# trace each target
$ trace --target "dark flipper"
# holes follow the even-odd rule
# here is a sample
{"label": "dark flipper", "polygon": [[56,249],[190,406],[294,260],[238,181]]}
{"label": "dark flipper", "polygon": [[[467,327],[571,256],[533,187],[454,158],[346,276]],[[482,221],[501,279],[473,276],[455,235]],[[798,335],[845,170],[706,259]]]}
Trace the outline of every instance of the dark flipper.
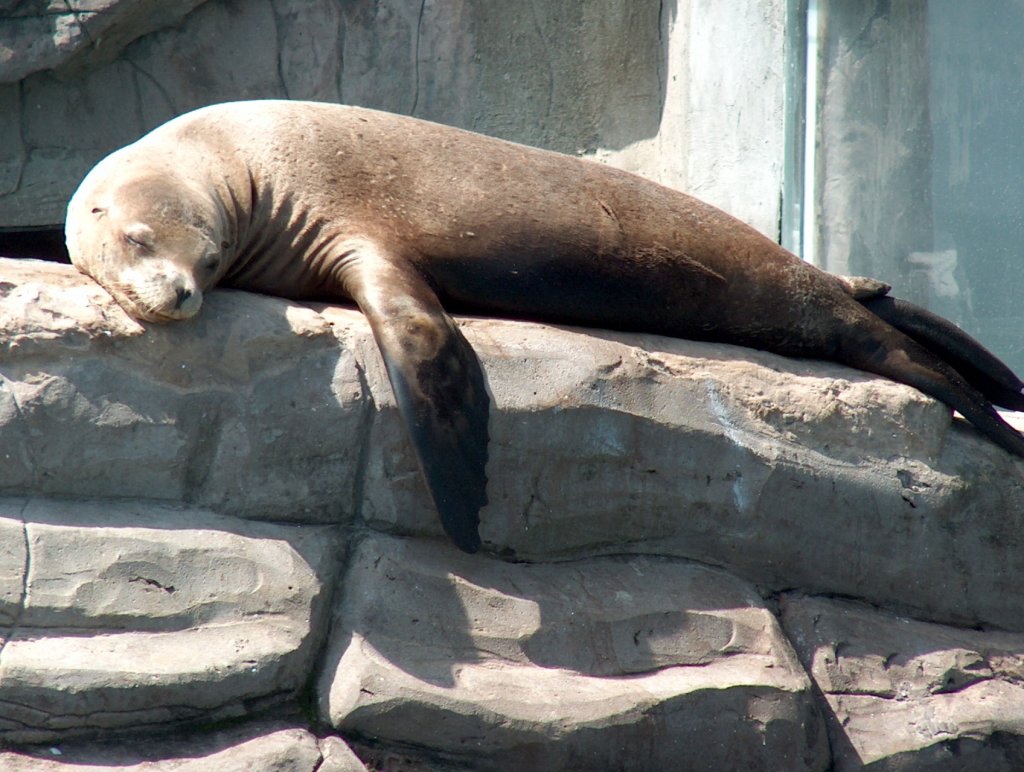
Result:
{"label": "dark flipper", "polygon": [[876,297],[862,300],[861,304],[877,316],[916,341],[948,364],[989,401],[999,406],[1019,411],[1024,409],[1024,383],[1002,362],[977,341],[951,322],[938,315],[904,300],[890,297]]}
{"label": "dark flipper", "polygon": [[869,317],[870,326],[851,336],[850,345],[844,345],[840,360],[859,369],[883,375],[896,381],[910,385],[957,410],[978,429],[1003,448],[1017,456],[1024,457],[1024,437],[1005,421],[986,398],[937,355],[902,332],[876,318]]}
{"label": "dark flipper", "polygon": [[430,493],[447,534],[461,550],[472,553],[480,549],[479,511],[487,502],[485,469],[487,458],[489,401],[478,359],[423,277],[409,264],[369,248],[352,250],[343,279],[347,290],[368,319],[381,352],[397,402]]}

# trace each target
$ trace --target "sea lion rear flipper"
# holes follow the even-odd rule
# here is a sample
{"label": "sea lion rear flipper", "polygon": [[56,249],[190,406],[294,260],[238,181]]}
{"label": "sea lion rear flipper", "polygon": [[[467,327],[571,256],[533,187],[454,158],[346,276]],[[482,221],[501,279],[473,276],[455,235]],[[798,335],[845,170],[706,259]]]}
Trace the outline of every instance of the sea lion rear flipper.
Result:
{"label": "sea lion rear flipper", "polygon": [[865,309],[867,316],[845,334],[839,360],[856,368],[882,375],[915,388],[939,400],[959,412],[978,429],[1003,448],[1024,459],[1024,436],[1005,421],[987,398],[936,353]]}
{"label": "sea lion rear flipper", "polygon": [[487,502],[485,469],[487,458],[489,402],[480,365],[473,350],[443,308],[433,290],[413,266],[378,253],[376,249],[354,251],[346,268],[344,279],[346,290],[367,317],[384,361],[401,417],[405,424],[422,472],[446,533],[460,549],[471,553],[479,550],[479,511]]}
{"label": "sea lion rear flipper", "polygon": [[877,316],[929,350],[952,367],[988,400],[1001,407],[1019,411],[1024,410],[1024,383],[1000,360],[979,342],[948,320],[908,301],[891,297],[875,297],[860,300],[861,304]]}

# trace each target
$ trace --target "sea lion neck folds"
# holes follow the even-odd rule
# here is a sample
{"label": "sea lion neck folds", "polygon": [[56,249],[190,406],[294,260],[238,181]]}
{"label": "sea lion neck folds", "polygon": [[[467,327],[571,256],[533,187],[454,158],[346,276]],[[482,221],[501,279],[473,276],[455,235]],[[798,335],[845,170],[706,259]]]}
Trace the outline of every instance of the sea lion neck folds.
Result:
{"label": "sea lion neck folds", "polygon": [[72,262],[100,282],[132,316],[156,322],[185,319],[199,312],[203,294],[217,283],[296,299],[355,300],[370,322],[431,497],[452,540],[467,552],[479,548],[478,513],[486,502],[488,398],[479,361],[445,309],[648,332],[745,345],[787,355],[831,359],[914,386],[955,408],[1003,448],[1024,457],[1024,439],[997,414],[992,403],[1024,408],[1021,381],[969,336],[908,303],[887,298],[888,285],[871,279],[832,276],[808,265],[750,227],[699,200],[614,168],[406,117],[332,104],[268,100],[214,105],[176,118],[97,164],[69,203],[66,231]]}

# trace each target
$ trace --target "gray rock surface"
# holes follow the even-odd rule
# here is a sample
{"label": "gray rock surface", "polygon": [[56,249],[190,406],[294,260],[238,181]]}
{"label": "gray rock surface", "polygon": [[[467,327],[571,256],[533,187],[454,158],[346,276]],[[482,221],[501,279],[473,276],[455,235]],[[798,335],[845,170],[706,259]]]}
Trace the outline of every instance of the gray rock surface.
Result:
{"label": "gray rock surface", "polygon": [[[488,505],[481,514],[486,553],[466,557],[446,544],[409,452],[372,336],[359,312],[226,291],[213,292],[198,320],[166,327],[142,326],[128,318],[100,289],[65,265],[0,260],[0,740],[46,743],[17,753],[115,754],[139,749],[110,732],[156,736],[151,756],[125,757],[141,769],[176,769],[181,757],[161,733],[189,732],[230,764],[297,742],[296,760],[358,756],[379,766],[499,768],[521,759],[555,768],[590,768],[596,759],[617,759],[624,768],[854,768],[870,760],[881,769],[944,768],[959,758],[1011,769],[1020,752],[1021,595],[1021,465],[937,403],[906,387],[825,363],[790,360],[736,347],[490,319],[459,320],[481,357],[493,398]],[[269,715],[294,715],[299,706],[316,707],[282,729],[259,723]],[[236,719],[238,734],[224,740],[210,725]],[[860,598],[876,611],[812,596]],[[782,629],[773,617],[781,591]]]}
{"label": "gray rock surface", "polygon": [[346,745],[337,737],[319,738],[301,726],[280,721],[258,721],[245,726],[186,736],[147,740],[143,743],[108,742],[75,743],[41,746],[28,751],[0,751],[0,767],[7,772],[81,772],[85,770],[117,770],[121,772],[270,772],[363,772],[366,768]]}
{"label": "gray rock surface", "polygon": [[[224,328],[216,313],[203,315],[194,326],[145,329],[111,304],[103,290],[84,282],[72,268],[29,261],[5,261],[0,272],[0,331],[0,356],[9,388],[0,390],[0,411],[8,440],[0,487],[57,496],[142,497],[209,505],[223,513],[276,521],[335,522],[350,514],[360,451],[352,436],[360,437],[367,414],[358,373],[349,348],[340,348],[329,323],[308,308],[281,305],[278,300],[229,292],[218,293],[211,301],[240,322]],[[57,355],[55,365],[40,375],[36,355],[41,348]],[[98,376],[98,360],[108,362],[108,377]]]}
{"label": "gray rock surface", "polygon": [[36,72],[66,66],[70,62],[80,67],[96,61],[108,61],[116,57],[127,44],[153,31],[176,24],[204,0],[76,0],[72,2],[58,2],[54,0],[8,0],[0,3],[3,22],[0,26],[0,83],[16,82]]}
{"label": "gray rock surface", "polygon": [[[567,559],[621,551],[686,557],[724,566],[768,589],[840,594],[907,608],[928,619],[1024,630],[1024,596],[1010,590],[1019,569],[1019,535],[1024,529],[1023,466],[937,402],[907,387],[828,363],[797,361],[743,348],[497,320],[472,319],[462,329],[481,356],[493,399],[488,495],[480,532],[492,551],[526,560]],[[215,292],[197,321],[144,330],[70,267],[6,260],[0,270],[10,288],[0,299],[0,327],[13,356],[5,355],[0,413],[9,461],[0,468],[0,490],[54,496],[140,497],[185,501],[244,518],[313,523],[359,522],[379,530],[417,536],[442,535],[406,440],[375,344],[363,317],[354,309],[308,307],[237,292]],[[41,376],[40,346],[51,353]]]}
{"label": "gray rock surface", "polygon": [[[824,728],[810,693],[810,684],[769,611],[751,587],[724,573],[686,562],[646,557],[590,559],[569,564],[525,565],[467,556],[448,546],[373,536],[358,543],[338,603],[338,624],[328,650],[320,691],[322,715],[338,730],[380,742],[451,749],[454,760],[482,769],[570,770],[635,768],[667,769],[701,746],[701,765],[711,769],[822,769],[828,764]],[[722,715],[745,716],[746,720],[726,722]]]}
{"label": "gray rock surface", "polygon": [[781,619],[802,660],[828,703],[829,725],[837,772],[869,766],[874,769],[1018,770],[1024,761],[1024,635],[957,629],[895,617],[862,604],[794,595],[783,598]]}
{"label": "gray rock surface", "polygon": [[288,701],[304,686],[324,630],[324,583],[333,584],[342,546],[334,529],[310,526],[301,529],[240,520],[198,510],[146,503],[59,501],[29,498],[0,500],[0,527],[7,536],[9,583],[3,595],[4,616],[9,619],[0,654],[0,736],[12,742],[42,742],[68,736],[200,719],[207,721],[247,715],[254,705]]}

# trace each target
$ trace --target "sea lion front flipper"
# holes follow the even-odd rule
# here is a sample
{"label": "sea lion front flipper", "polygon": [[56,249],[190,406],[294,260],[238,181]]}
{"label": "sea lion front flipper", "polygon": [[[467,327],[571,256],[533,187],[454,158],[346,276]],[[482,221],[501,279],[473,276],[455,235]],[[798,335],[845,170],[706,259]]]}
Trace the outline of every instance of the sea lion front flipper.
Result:
{"label": "sea lion front flipper", "polygon": [[485,466],[487,461],[489,399],[484,384],[483,373],[475,352],[443,309],[433,289],[412,265],[372,247],[353,249],[346,261],[342,278],[346,290],[367,317],[384,361],[395,397],[422,472],[446,533],[461,550],[472,553],[480,549],[479,510],[487,503]]}

